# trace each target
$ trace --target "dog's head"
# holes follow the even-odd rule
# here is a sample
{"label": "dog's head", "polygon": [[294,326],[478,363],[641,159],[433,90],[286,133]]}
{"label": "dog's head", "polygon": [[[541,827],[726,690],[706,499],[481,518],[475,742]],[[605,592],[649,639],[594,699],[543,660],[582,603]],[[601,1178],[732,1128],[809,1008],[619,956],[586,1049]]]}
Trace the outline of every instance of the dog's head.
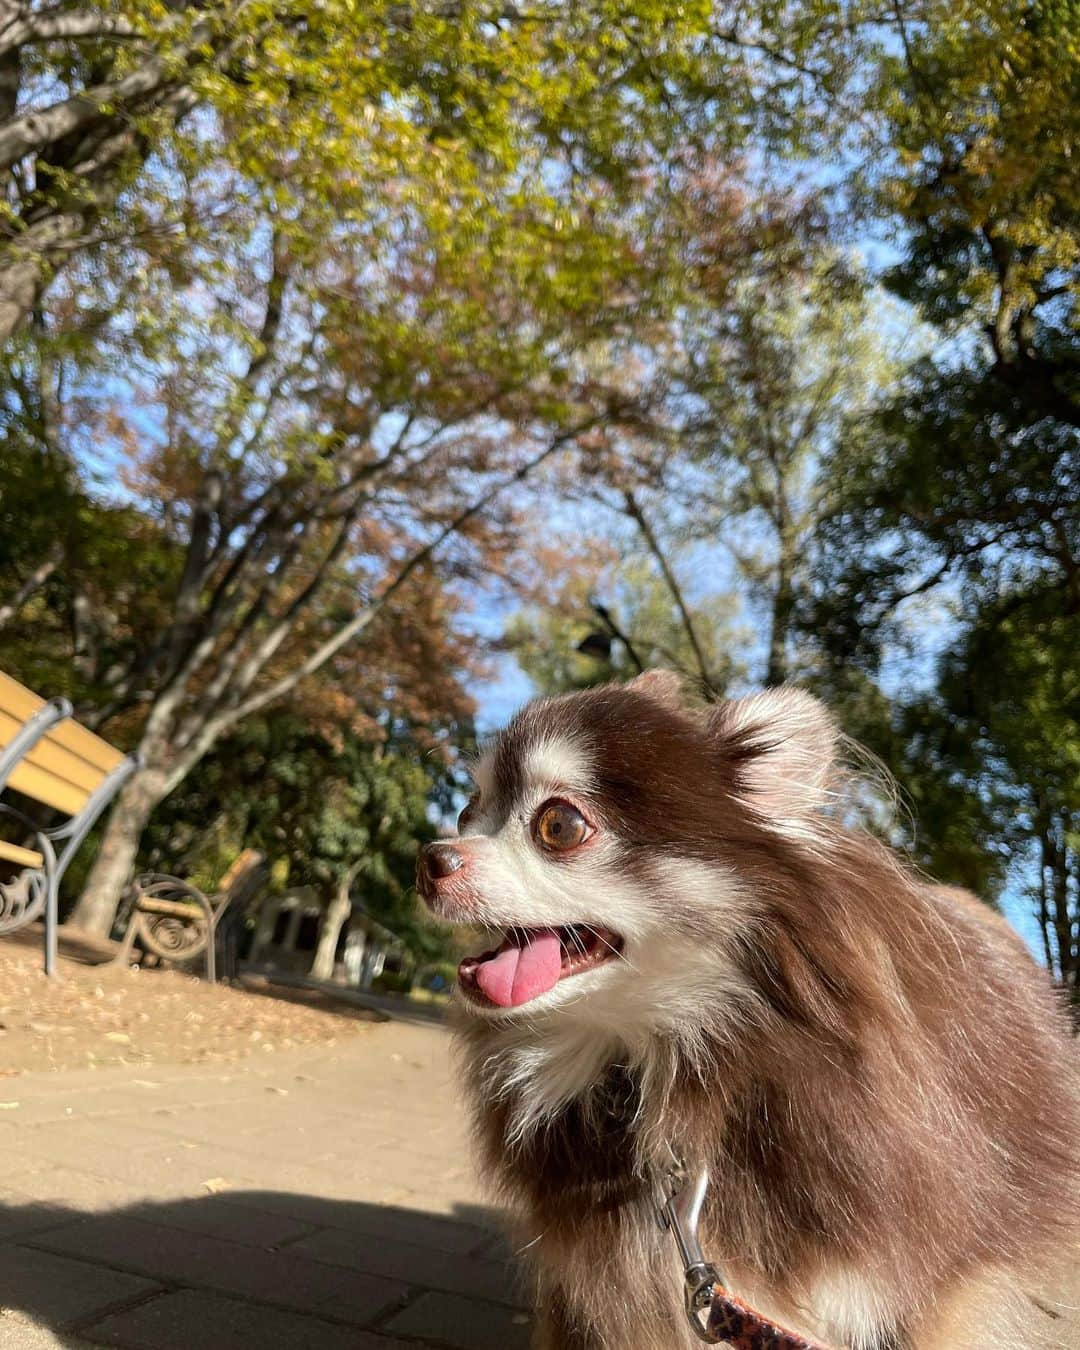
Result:
{"label": "dog's head", "polygon": [[461,963],[458,979],[470,1011],[495,1018],[531,1017],[573,1004],[617,1022],[635,1002],[654,1001],[661,983],[672,993],[700,949],[709,947],[715,981],[717,941],[737,943],[754,910],[755,889],[779,852],[812,844],[833,761],[834,728],[820,703],[798,690],[777,690],[704,709],[687,707],[675,676],[654,671],[629,683],[533,702],[488,747],[475,769],[475,793],[459,819],[459,838],[427,845],[418,865],[418,888],[430,908],[443,919],[487,926],[495,935],[490,949]]}

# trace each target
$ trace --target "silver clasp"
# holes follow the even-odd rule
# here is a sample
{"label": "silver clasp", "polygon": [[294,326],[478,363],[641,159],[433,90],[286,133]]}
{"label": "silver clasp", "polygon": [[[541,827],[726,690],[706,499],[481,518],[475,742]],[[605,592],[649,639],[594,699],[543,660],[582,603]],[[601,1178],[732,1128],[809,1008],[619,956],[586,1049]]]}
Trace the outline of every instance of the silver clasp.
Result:
{"label": "silver clasp", "polygon": [[698,1224],[709,1182],[709,1171],[703,1168],[690,1180],[681,1166],[677,1164],[669,1175],[669,1183],[675,1186],[666,1196],[660,1212],[662,1221],[673,1233],[684,1269],[684,1294],[686,1315],[695,1335],[702,1341],[715,1345],[715,1338],[708,1333],[701,1316],[711,1308],[714,1285],[724,1283],[720,1271],[705,1259],[697,1237]]}

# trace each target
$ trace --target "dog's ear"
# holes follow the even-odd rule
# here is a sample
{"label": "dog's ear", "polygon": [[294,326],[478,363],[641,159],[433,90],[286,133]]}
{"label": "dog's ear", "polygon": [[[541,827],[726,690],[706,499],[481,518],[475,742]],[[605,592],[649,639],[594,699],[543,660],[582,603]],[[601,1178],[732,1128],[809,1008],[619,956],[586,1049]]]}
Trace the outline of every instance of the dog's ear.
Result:
{"label": "dog's ear", "polygon": [[683,708],[684,702],[683,681],[681,676],[674,671],[658,668],[645,671],[630,681],[625,687],[643,695],[664,707],[676,711]]}
{"label": "dog's ear", "polygon": [[720,739],[725,753],[736,766],[737,776],[750,803],[760,814],[775,820],[797,820],[812,814],[826,802],[834,767],[838,729],[822,702],[802,690],[784,687],[720,704],[710,715],[710,728]]}

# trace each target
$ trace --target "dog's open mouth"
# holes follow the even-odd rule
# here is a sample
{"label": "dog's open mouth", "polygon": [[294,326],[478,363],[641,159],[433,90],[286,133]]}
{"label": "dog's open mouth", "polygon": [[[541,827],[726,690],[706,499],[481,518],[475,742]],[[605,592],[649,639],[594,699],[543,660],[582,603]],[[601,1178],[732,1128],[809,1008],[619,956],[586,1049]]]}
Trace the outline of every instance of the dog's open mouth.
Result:
{"label": "dog's open mouth", "polygon": [[509,928],[500,946],[476,956],[465,957],[458,966],[458,981],[466,995],[479,1002],[500,1007],[516,1007],[527,1003],[553,988],[560,980],[597,967],[620,956],[623,944],[620,936],[600,926],[571,925],[558,928]]}

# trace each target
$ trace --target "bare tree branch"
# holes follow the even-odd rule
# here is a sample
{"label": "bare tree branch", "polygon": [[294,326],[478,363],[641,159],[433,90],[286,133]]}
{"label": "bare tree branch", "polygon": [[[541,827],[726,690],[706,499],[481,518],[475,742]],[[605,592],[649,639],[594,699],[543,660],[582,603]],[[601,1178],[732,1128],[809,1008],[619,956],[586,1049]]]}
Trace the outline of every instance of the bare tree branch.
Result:
{"label": "bare tree branch", "polygon": [[650,552],[657,564],[678,610],[694,656],[699,676],[706,692],[717,694],[722,692],[714,682],[709,670],[707,660],[681,587],[660,544],[632,490],[628,489],[622,493],[627,513],[638,527]]}
{"label": "bare tree branch", "polygon": [[616,620],[610,609],[597,599],[593,597],[590,601],[590,607],[607,629],[612,637],[621,643],[632,663],[639,673],[644,673],[645,666],[632,639]]}
{"label": "bare tree branch", "polygon": [[384,590],[291,672],[251,698],[224,713],[208,745],[227,727],[289,693],[305,678],[319,669],[340,650],[367,628],[418,569],[428,562],[448,540],[508,490],[523,480],[549,458],[572,442],[596,423],[598,417],[593,417],[578,426],[555,437],[539,452],[524,463],[510,476],[499,481],[465,507],[440,529],[433,539],[410,555]]}
{"label": "bare tree branch", "polygon": [[[91,86],[64,100],[43,109],[32,109],[10,120],[0,130],[0,169],[6,169],[29,152],[41,153],[62,138],[102,117],[104,108],[141,100],[160,90],[170,81],[169,66],[163,59],[154,56],[118,81]],[[203,24],[201,42],[209,36],[209,29]]]}
{"label": "bare tree branch", "polygon": [[[235,702],[245,693],[291,633],[300,617],[318,595],[347,546],[364,499],[358,498],[351,513],[339,522],[329,547],[309,579],[262,638],[244,657],[245,641],[255,633],[262,618],[267,616],[271,598],[289,574],[301,548],[301,539],[296,539],[292,557],[283,554],[281,564],[251,607],[233,640],[229,651],[220,657],[212,680],[198,701],[207,707]],[[181,748],[195,731],[190,728],[178,738]],[[198,716],[190,720],[197,726]]]}
{"label": "bare tree branch", "polygon": [[59,544],[55,543],[38,566],[22,583],[11,600],[0,606],[0,629],[4,628],[19,612],[28,600],[41,589],[56,570],[61,560],[62,552]]}
{"label": "bare tree branch", "polygon": [[0,31],[0,56],[25,44],[58,40],[97,39],[131,39],[145,36],[136,26],[123,17],[95,12],[59,11],[26,15]]}

